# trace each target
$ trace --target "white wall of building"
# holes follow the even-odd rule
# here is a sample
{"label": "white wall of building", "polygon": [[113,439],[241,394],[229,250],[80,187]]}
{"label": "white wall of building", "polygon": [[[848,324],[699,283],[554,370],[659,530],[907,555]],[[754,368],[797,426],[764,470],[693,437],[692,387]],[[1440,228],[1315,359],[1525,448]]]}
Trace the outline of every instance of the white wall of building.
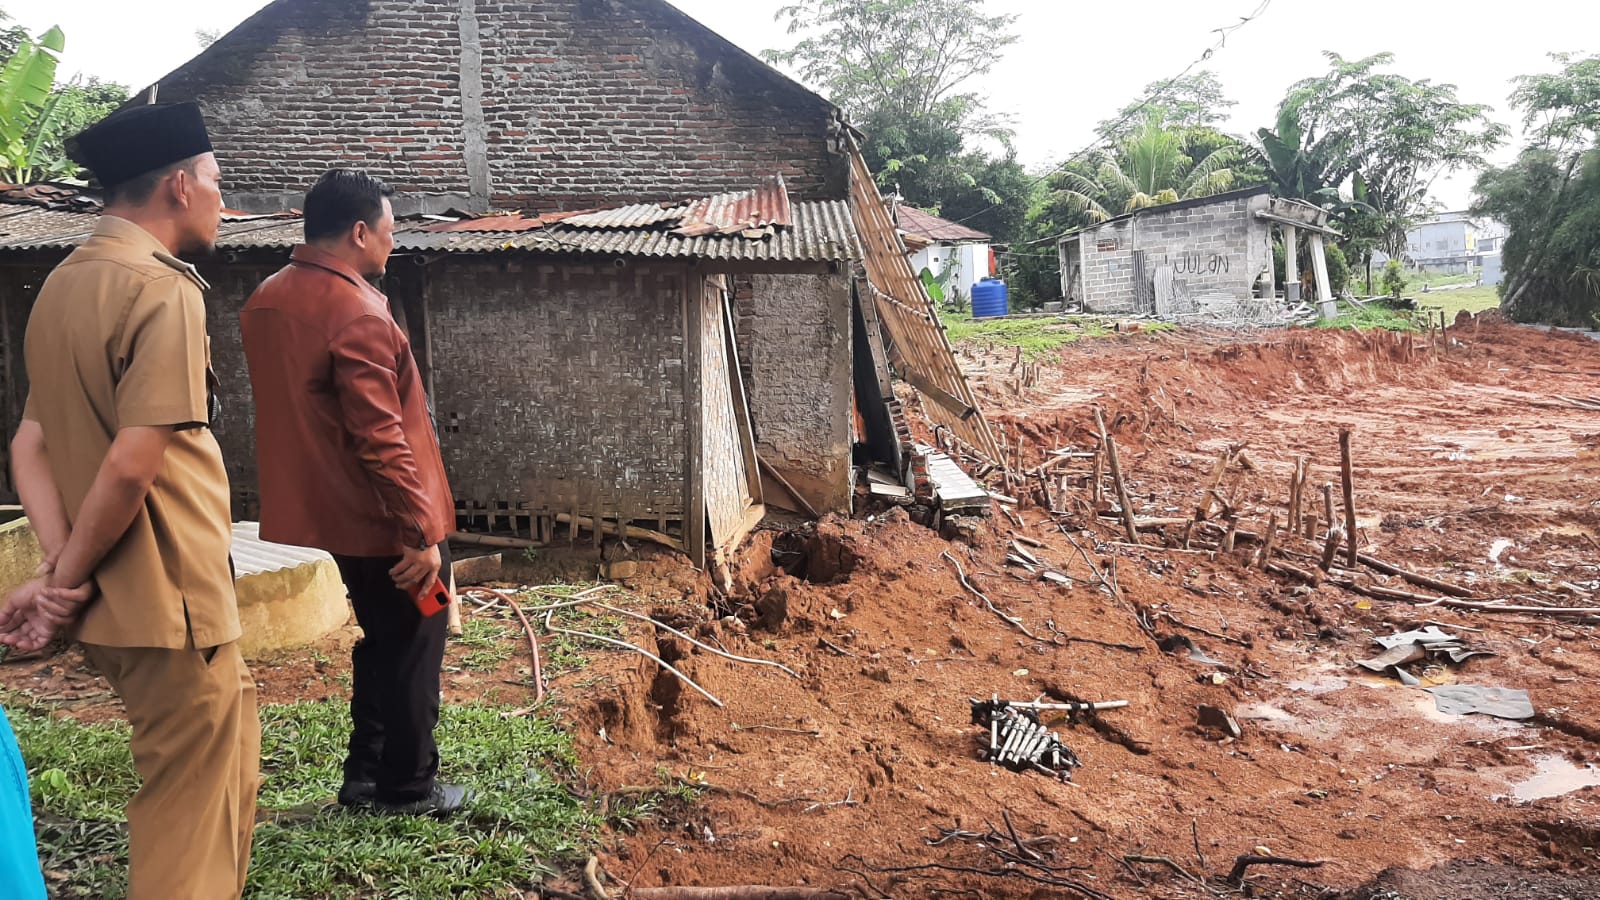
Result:
{"label": "white wall of building", "polygon": [[989,275],[989,243],[964,243],[960,244],[933,244],[919,251],[911,257],[912,268],[919,274],[925,268],[932,272],[937,279],[947,264],[955,265],[949,282],[964,301],[970,301],[972,286]]}

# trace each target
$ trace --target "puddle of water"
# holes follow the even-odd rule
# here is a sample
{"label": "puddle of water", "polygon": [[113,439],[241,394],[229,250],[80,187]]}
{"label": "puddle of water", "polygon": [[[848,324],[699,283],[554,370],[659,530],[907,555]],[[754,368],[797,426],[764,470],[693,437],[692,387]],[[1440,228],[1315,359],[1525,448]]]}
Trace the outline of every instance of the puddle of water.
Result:
{"label": "puddle of water", "polygon": [[1511,794],[1515,799],[1524,802],[1559,796],[1592,786],[1600,786],[1600,770],[1592,766],[1579,766],[1561,756],[1541,756],[1533,760],[1537,773],[1532,777],[1513,785]]}
{"label": "puddle of water", "polygon": [[1342,677],[1330,675],[1289,681],[1284,685],[1288,690],[1307,693],[1315,695],[1329,693],[1343,689],[1349,686],[1349,680]]}

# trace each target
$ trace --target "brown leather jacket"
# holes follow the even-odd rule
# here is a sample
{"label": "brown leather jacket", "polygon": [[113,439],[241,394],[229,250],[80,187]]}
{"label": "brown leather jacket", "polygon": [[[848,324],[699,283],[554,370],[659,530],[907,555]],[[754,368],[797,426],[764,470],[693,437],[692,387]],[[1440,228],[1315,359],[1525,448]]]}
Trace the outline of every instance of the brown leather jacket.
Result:
{"label": "brown leather jacket", "polygon": [[241,313],[242,336],[254,396],[262,539],[319,548],[342,556],[397,557],[403,548],[441,543],[454,526],[454,507],[419,373],[407,339],[392,317],[386,298],[340,260],[312,246],[295,248],[289,265],[265,281],[252,295]]}

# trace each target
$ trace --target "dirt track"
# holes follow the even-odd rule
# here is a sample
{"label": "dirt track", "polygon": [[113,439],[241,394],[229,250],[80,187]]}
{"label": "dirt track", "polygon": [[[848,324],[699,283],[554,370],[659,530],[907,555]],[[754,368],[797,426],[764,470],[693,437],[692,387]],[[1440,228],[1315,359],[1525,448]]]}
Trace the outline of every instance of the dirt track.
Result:
{"label": "dirt track", "polygon": [[[657,681],[654,708],[640,667],[602,722],[614,747],[588,741],[597,777],[613,788],[689,777],[716,786],[680,822],[634,835],[604,864],[634,885],[793,883],[864,890],[875,896],[1063,896],[1069,889],[987,876],[909,865],[1004,869],[988,851],[958,839],[931,847],[945,828],[985,833],[1008,812],[1021,837],[1056,835],[1048,865],[1084,867],[1059,873],[1110,896],[1204,896],[1206,891],[1162,865],[1122,864],[1123,855],[1166,856],[1189,872],[1219,876],[1253,848],[1327,863],[1321,870],[1252,869],[1257,893],[1302,896],[1357,888],[1391,867],[1423,869],[1454,860],[1524,866],[1497,896],[1583,896],[1537,872],[1590,873],[1599,823],[1592,790],[1527,803],[1505,798],[1543,760],[1593,760],[1600,727],[1593,628],[1539,617],[1472,614],[1371,601],[1330,585],[1309,589],[1247,567],[1239,557],[1111,547],[1126,538],[1110,523],[1071,531],[1099,560],[1114,558],[1125,597],[1154,614],[1157,633],[1186,632],[1223,670],[1159,652],[1037,507],[1020,512],[1047,559],[1077,579],[1069,589],[1018,580],[1004,565],[1003,519],[996,518],[961,558],[982,590],[1040,635],[1048,619],[1069,636],[1139,648],[1136,652],[1078,641],[1049,644],[1025,638],[963,592],[940,554],[952,546],[897,513],[870,522],[827,522],[812,544],[810,575],[831,583],[755,571],[752,597],[783,591],[790,618],[776,633],[722,639],[797,667],[801,681],[695,655],[686,661],[693,676],[729,702],[722,710]],[[1338,426],[1354,428],[1356,493],[1365,552],[1496,597],[1595,606],[1600,414],[1559,405],[1551,395],[1592,397],[1600,365],[1593,342],[1495,324],[1462,324],[1442,358],[1422,338],[1318,332],[1248,336],[1150,335],[1069,347],[1032,390],[1013,392],[1009,353],[966,358],[997,424],[1023,435],[1028,466],[1053,447],[1092,447],[1090,403],[1100,402],[1113,422],[1140,516],[1187,516],[1219,450],[1244,444],[1255,471],[1230,470],[1221,491],[1256,531],[1284,504],[1295,457],[1313,457],[1312,485],[1336,479]],[[1430,621],[1469,625],[1468,642],[1496,654],[1428,673],[1432,680],[1527,688],[1540,715],[1531,725],[1436,713],[1431,695],[1351,668],[1374,651],[1371,637]],[[1130,707],[1063,730],[1084,763],[1069,785],[980,763],[966,698],[995,694],[1130,700]],[[1420,898],[1418,883],[1463,898],[1481,870],[1457,865],[1453,871],[1385,880]],[[1200,703],[1232,709],[1245,734],[1231,741],[1194,724]],[[1175,626],[1162,612],[1228,640]],[[1511,543],[1490,563],[1496,540]]]}

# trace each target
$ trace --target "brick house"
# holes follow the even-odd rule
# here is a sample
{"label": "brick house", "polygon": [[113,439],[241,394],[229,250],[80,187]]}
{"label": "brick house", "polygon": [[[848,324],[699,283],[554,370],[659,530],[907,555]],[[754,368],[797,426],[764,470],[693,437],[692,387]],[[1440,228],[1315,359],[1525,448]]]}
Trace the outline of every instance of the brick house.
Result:
{"label": "brick house", "polygon": [[1273,263],[1271,221],[1258,215],[1276,207],[1267,187],[1259,187],[1142,209],[1062,236],[1058,241],[1063,295],[1069,303],[1081,302],[1085,311],[1108,314],[1152,314],[1175,317],[1196,311],[1202,300],[1243,301],[1253,297],[1263,276],[1270,287]]}
{"label": "brick house", "polygon": [[[659,0],[277,0],[137,98],[201,103],[225,174],[227,204],[247,214],[270,215],[297,206],[314,177],[330,166],[363,166],[395,185],[397,212],[408,216],[384,285],[425,369],[461,518],[551,540],[562,522],[629,524],[668,533],[700,561],[749,530],[765,501],[822,512],[850,510],[852,500],[854,279],[863,252],[851,211],[849,136],[838,109]],[[217,426],[241,517],[254,503],[253,420],[236,321],[246,298],[300,237],[297,219],[240,216],[228,221],[216,255],[196,261],[213,287],[207,298],[214,366],[223,380],[225,417]],[[0,206],[1,359],[7,433],[14,429],[26,389],[19,352],[28,309],[44,273],[93,227],[88,214],[51,205]]]}

